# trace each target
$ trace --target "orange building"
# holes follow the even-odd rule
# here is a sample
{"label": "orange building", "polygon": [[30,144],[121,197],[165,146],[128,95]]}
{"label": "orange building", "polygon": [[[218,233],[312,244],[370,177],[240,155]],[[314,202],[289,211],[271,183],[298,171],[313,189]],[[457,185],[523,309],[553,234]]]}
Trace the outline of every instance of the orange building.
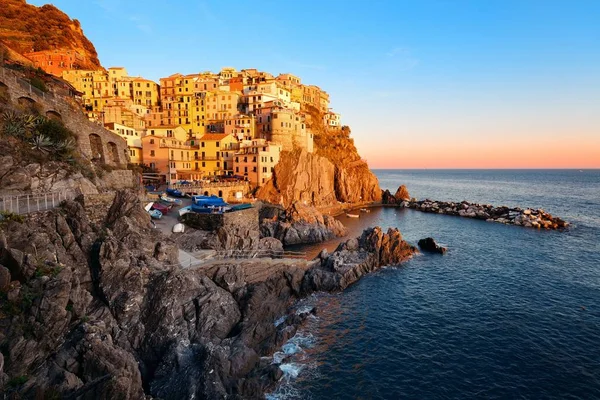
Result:
{"label": "orange building", "polygon": [[235,153],[233,160],[234,175],[245,176],[254,186],[258,186],[262,185],[272,178],[275,165],[279,162],[280,154],[282,150],[282,146],[278,144],[270,143],[263,139],[257,139],[247,143],[240,143],[240,147],[239,151]]}
{"label": "orange building", "polygon": [[25,57],[29,58],[34,63],[35,67],[43,69],[47,73],[60,77],[61,77],[63,72],[68,70],[79,69],[79,65],[84,61],[83,57],[74,50],[47,50],[35,52],[25,54]]}

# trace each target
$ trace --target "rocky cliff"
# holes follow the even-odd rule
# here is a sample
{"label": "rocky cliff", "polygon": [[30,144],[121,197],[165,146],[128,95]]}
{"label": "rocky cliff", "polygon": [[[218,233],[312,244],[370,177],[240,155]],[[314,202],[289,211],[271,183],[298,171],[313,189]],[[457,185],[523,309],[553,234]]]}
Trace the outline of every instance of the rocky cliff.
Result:
{"label": "rocky cliff", "polygon": [[25,0],[3,0],[0,9],[0,42],[2,42],[12,50],[22,55],[26,53],[48,50],[74,50],[82,56],[81,69],[102,69],[94,45],[84,36],[79,20],[72,20],[64,13],[51,4],[38,7],[27,4]]}
{"label": "rocky cliff", "polygon": [[214,263],[204,268],[183,269],[176,264],[177,248],[150,225],[150,221],[134,193],[118,192],[105,220],[98,224],[92,223],[84,210],[85,197],[66,202],[60,210],[34,215],[28,221],[4,220],[0,226],[0,392],[23,398],[103,398],[142,399],[146,396],[157,398],[258,398],[283,374],[269,356],[294,333],[306,315],[287,314],[289,307],[297,299],[318,290],[341,290],[380,265],[395,265],[410,257],[415,250],[404,242],[398,231],[383,232],[378,228],[367,230],[360,238],[347,241],[332,255],[323,254],[312,263],[265,260]]}
{"label": "rocky cliff", "polygon": [[286,208],[297,202],[307,205],[317,207],[327,206],[336,202],[335,183],[335,167],[329,160],[324,157],[309,153],[304,150],[299,150],[292,152],[284,152],[275,168],[273,178],[260,188],[256,197],[267,202],[281,205]]}
{"label": "rocky cliff", "polygon": [[[337,237],[341,237],[347,235],[347,230],[341,222],[331,216],[322,214],[313,207],[302,205],[304,204],[298,202],[291,205],[288,209],[283,212],[276,213],[268,212],[271,210],[263,210],[263,214],[270,214],[265,216],[261,219],[260,229],[261,234],[264,238],[271,237],[278,239],[285,245],[308,243],[319,243]],[[262,208],[269,208],[268,205]]]}
{"label": "rocky cliff", "polygon": [[279,162],[275,169],[273,178],[257,192],[257,197],[262,200],[287,207],[296,202],[320,208],[334,205],[339,202],[346,203],[377,202],[381,200],[381,192],[376,176],[370,171],[366,162],[361,159],[350,135],[350,130],[347,126],[340,129],[327,129],[323,123],[323,114],[314,108],[307,108],[307,124],[314,133],[314,142],[315,152],[310,154],[303,150],[283,153]]}

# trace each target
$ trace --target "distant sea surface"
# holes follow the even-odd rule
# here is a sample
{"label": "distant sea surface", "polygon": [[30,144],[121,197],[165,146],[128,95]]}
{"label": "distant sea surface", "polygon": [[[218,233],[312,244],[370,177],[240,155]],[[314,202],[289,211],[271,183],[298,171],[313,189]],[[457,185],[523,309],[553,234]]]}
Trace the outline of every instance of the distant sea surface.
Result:
{"label": "distant sea surface", "polygon": [[[389,267],[367,276],[342,293],[314,295],[300,303],[299,308],[317,306],[318,313],[276,356],[284,359],[284,377],[277,389],[267,398],[329,399],[600,399],[600,170],[376,170],[381,187],[394,193],[400,184],[405,184],[413,198],[458,201],[466,200],[489,204],[541,208],[572,223],[567,232],[536,230],[456,217],[389,208],[375,209],[357,219],[339,217],[356,237],[369,226],[398,227],[407,241],[415,244],[420,238],[431,236],[449,249],[447,255],[420,255],[400,267]],[[314,255],[323,247],[335,249],[339,239],[323,244],[302,248]]]}

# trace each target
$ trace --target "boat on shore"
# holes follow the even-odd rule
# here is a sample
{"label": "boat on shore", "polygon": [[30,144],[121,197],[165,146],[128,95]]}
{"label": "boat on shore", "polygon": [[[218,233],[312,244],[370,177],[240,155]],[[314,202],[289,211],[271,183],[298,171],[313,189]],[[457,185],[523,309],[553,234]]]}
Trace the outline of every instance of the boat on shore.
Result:
{"label": "boat on shore", "polygon": [[185,194],[179,190],[177,189],[168,189],[170,188],[166,189],[166,194],[175,198],[181,198],[185,197]]}
{"label": "boat on shore", "polygon": [[167,196],[164,194],[163,193],[160,197],[160,201],[168,204],[181,205],[182,205],[182,200],[175,198]]}
{"label": "boat on shore", "polygon": [[346,216],[350,218],[359,218],[359,215],[358,214],[354,214],[346,213]]}
{"label": "boat on shore", "polygon": [[370,213],[370,210],[366,208],[361,208],[360,211],[366,213]]}
{"label": "boat on shore", "polygon": [[182,207],[182,208],[178,210],[179,216],[182,216],[188,213],[193,212],[191,204],[190,206]]}

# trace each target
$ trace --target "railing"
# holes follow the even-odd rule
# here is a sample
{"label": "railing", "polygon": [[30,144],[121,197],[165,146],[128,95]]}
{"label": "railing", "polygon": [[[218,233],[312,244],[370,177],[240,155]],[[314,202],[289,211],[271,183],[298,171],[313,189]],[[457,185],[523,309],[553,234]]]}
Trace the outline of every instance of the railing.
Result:
{"label": "railing", "polygon": [[228,181],[222,182],[202,182],[186,184],[175,183],[170,185],[171,189],[187,190],[195,188],[199,188],[222,187],[229,187],[242,185],[247,183],[247,181],[243,181],[239,180],[241,181],[227,182]]}
{"label": "railing", "polygon": [[9,212],[17,214],[26,214],[35,212],[46,211],[58,207],[62,201],[72,199],[77,196],[74,192],[65,190],[60,192],[52,192],[40,194],[34,194],[11,196],[0,196],[0,211]]}
{"label": "railing", "polygon": [[213,258],[216,259],[240,259],[263,258],[275,258],[279,259],[283,258],[298,259],[306,259],[306,252],[299,252],[280,250],[265,249],[263,250],[226,250],[216,251]]}
{"label": "railing", "polygon": [[215,161],[220,160],[220,156],[207,156],[195,155],[194,160],[199,161]]}

